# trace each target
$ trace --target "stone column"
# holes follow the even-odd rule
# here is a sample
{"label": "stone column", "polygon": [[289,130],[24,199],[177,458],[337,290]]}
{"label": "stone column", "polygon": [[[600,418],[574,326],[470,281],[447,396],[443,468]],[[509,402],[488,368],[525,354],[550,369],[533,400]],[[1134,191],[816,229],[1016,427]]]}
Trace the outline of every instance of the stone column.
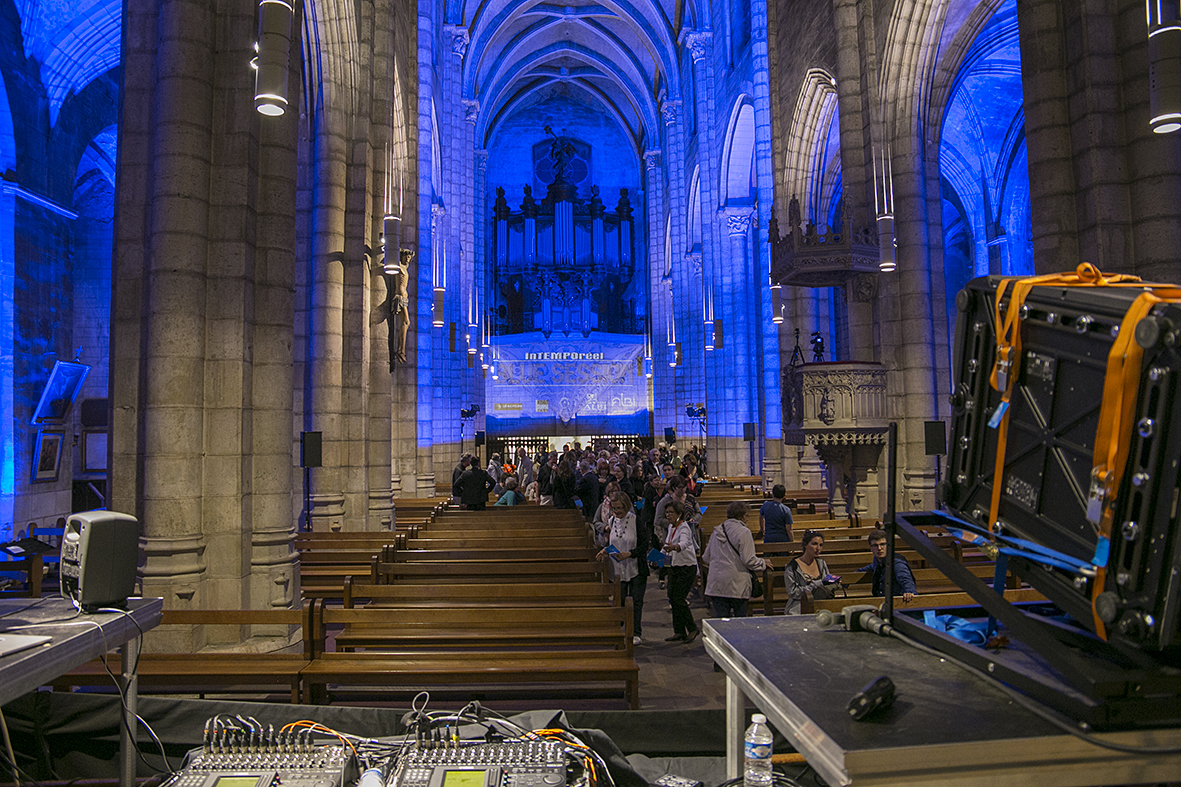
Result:
{"label": "stone column", "polygon": [[[415,369],[417,402],[414,441],[416,448],[416,459],[413,480],[415,497],[433,496],[435,490],[433,451],[433,385],[436,379],[433,358],[431,311],[432,302],[431,263],[434,240],[432,231],[434,220],[432,213],[432,109],[434,86],[433,71],[435,33],[432,4],[422,2],[419,6],[417,43],[418,107],[417,117],[418,205],[418,246],[415,260],[417,289],[415,295],[415,356],[409,365]],[[404,496],[410,490],[404,473],[402,487]]]}
{"label": "stone column", "polygon": [[[872,44],[864,41],[860,35],[858,19],[858,0],[834,0],[834,17],[837,27],[837,66],[836,83],[840,134],[842,197],[846,236],[864,226],[874,226],[876,219],[873,195],[872,156],[872,135],[876,127],[872,118],[874,101],[864,102],[864,95],[876,95],[876,59]],[[849,331],[849,360],[870,361],[879,360],[874,335],[877,283],[875,274],[862,274],[845,286]]]}
{"label": "stone column", "polygon": [[918,144],[917,140],[904,139],[896,142],[894,159],[895,229],[898,247],[898,271],[885,279],[895,288],[891,294],[896,319],[888,325],[893,335],[883,341],[894,349],[894,380],[899,382],[894,413],[900,422],[899,443],[899,467],[903,475],[901,507],[929,508],[934,505],[934,462],[925,454],[924,423],[938,412],[935,400],[937,365],[933,328],[933,310],[927,250],[930,242],[922,163],[917,150],[911,150],[910,143]]}
{"label": "stone column", "polygon": [[1033,233],[1033,249],[1038,273],[1072,270],[1081,261],[1090,261],[1106,272],[1130,272],[1151,280],[1175,281],[1177,274],[1175,250],[1181,243],[1181,138],[1176,134],[1153,134],[1149,126],[1147,33],[1144,3],[1133,0],[1097,3],[1060,4],[1049,0],[1023,0],[1018,6]]}
{"label": "stone column", "polygon": [[[203,536],[205,341],[211,168],[209,156],[200,152],[211,143],[215,37],[213,12],[208,6],[177,0],[156,3],[155,24],[140,28],[157,40],[156,71],[150,125],[154,130],[151,167],[145,184],[149,192],[143,309],[145,328],[139,369],[132,372],[143,380],[141,449],[137,451],[142,472],[142,501],[136,513],[141,521],[145,562],[142,571],[144,596],[164,596],[166,606],[201,606],[200,583],[206,567]],[[129,11],[151,17],[151,10],[132,6]]]}
{"label": "stone column", "polygon": [[[688,418],[684,411],[685,405],[705,401],[704,341],[702,327],[702,304],[700,274],[684,256],[686,245],[686,200],[682,103],[678,100],[665,100],[661,106],[661,116],[665,124],[667,145],[665,159],[668,186],[667,199],[671,259],[665,261],[671,274],[674,297],[673,312],[676,316],[678,336],[682,349],[682,363],[678,370],[677,398],[673,404],[679,442],[693,442],[700,436],[697,420]],[[662,222],[660,243],[664,243]],[[683,445],[679,451],[683,452],[688,449]]]}
{"label": "stone column", "polygon": [[[477,333],[475,342],[479,342],[479,327],[483,325],[482,311],[485,305],[485,284],[487,280],[487,262],[489,250],[488,231],[491,220],[491,211],[488,204],[487,170],[489,153],[486,149],[475,149],[474,154],[475,181],[474,206],[473,288],[475,288]],[[471,374],[473,381],[473,402],[480,405],[482,411],[472,423],[472,432],[480,430],[486,416],[484,379],[477,356],[472,356],[474,362]]]}
{"label": "stone column", "polygon": [[[695,97],[698,121],[698,160],[700,164],[699,180],[702,230],[702,252],[701,257],[703,297],[713,296],[715,300],[715,315],[722,312],[721,294],[718,286],[726,255],[722,248],[718,217],[714,211],[721,200],[718,193],[720,160],[715,95],[715,79],[713,59],[713,34],[710,30],[686,32],[683,45],[688,46],[693,63],[696,86]],[[705,353],[705,377],[707,414],[710,418],[710,431],[706,448],[708,454],[711,475],[720,475],[719,465],[713,461],[718,444],[713,423],[713,410],[722,403],[713,401],[713,387],[711,381],[724,377],[730,370],[727,351],[715,351]],[[723,316],[722,330],[724,343],[732,326],[728,324],[728,316]]]}
{"label": "stone column", "polygon": [[[459,422],[458,410],[469,405],[477,401],[479,381],[483,374],[477,376],[478,364],[469,364],[466,338],[469,334],[469,323],[472,316],[472,304],[479,285],[479,273],[484,247],[479,244],[476,224],[481,217],[482,201],[478,196],[486,173],[486,151],[481,162],[475,147],[475,132],[481,102],[466,98],[463,102],[464,115],[463,134],[460,143],[460,160],[463,173],[460,235],[463,252],[461,286],[458,293],[459,309],[457,324],[455,359],[463,383],[455,420]],[[471,451],[473,444],[473,421],[462,436],[463,450]],[[462,452],[457,445],[456,461]],[[461,432],[465,427],[459,423]]]}
{"label": "stone column", "polygon": [[[717,314],[725,319],[723,350],[715,350],[726,370],[709,380],[709,401],[710,433],[715,436],[711,462],[719,476],[752,474],[751,447],[744,440],[744,423],[757,423],[758,379],[761,345],[756,329],[758,314],[751,308],[753,276],[751,269],[750,232],[754,213],[750,207],[724,209],[729,241],[728,264],[720,271],[717,280]],[[761,474],[756,454],[754,473]]]}
{"label": "stone column", "polygon": [[311,470],[312,529],[341,531],[345,525],[342,463],[345,446],[343,414],[344,290],[344,242],[347,165],[347,146],[343,132],[344,118],[329,108],[315,114],[320,126],[314,137],[314,171],[312,216],[311,305],[308,339],[308,361],[311,366],[310,404],[311,430],[322,433],[322,467]]}
{"label": "stone column", "polygon": [[672,360],[667,331],[671,314],[675,314],[672,303],[671,278],[666,275],[666,262],[664,258],[664,230],[663,183],[660,162],[661,150],[656,149],[643,152],[646,179],[647,233],[651,300],[650,317],[652,328],[654,409],[655,441],[663,440],[664,429],[677,425],[675,408],[678,371],[670,365]]}
{"label": "stone column", "polygon": [[[270,118],[260,125],[259,179],[265,186],[259,190],[256,242],[253,366],[254,405],[251,414],[253,512],[251,550],[250,608],[285,607],[301,596],[292,540],[296,526],[291,514],[293,497],[297,497],[293,466],[297,463],[292,437],[292,416],[294,404],[295,257],[296,153],[298,110],[294,109],[280,118]],[[298,74],[298,58],[291,58],[292,71]],[[299,52],[299,43],[293,43],[293,52]],[[294,77],[288,84],[299,84]]]}
{"label": "stone column", "polygon": [[758,423],[758,460],[761,465],[755,472],[772,482],[782,473],[779,447],[781,443],[782,429],[778,331],[772,322],[772,310],[770,286],[771,248],[767,229],[770,225],[771,211],[774,201],[774,178],[772,170],[772,117],[769,78],[767,0],[751,0],[752,33],[753,99],[755,114],[755,165],[758,195],[756,231],[752,239],[751,285],[753,290],[751,335],[753,344],[751,357],[757,359],[756,374],[753,381],[757,395],[753,420]]}

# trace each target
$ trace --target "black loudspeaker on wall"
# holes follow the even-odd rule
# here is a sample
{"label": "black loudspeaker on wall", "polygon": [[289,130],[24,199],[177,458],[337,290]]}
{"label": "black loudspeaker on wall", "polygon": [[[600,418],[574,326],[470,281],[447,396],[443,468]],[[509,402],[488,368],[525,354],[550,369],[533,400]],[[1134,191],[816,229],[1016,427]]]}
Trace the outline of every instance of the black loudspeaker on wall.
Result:
{"label": "black loudspeaker on wall", "polygon": [[749,442],[754,442],[757,440],[756,425],[755,423],[744,423],[744,441]]}
{"label": "black loudspeaker on wall", "polygon": [[484,445],[486,441],[486,431],[475,431],[475,446],[479,447]]}
{"label": "black loudspeaker on wall", "polygon": [[675,427],[666,427],[664,432],[665,438],[665,442],[670,444],[676,442],[676,431]]}
{"label": "black loudspeaker on wall", "polygon": [[307,468],[318,467],[322,467],[322,433],[317,431],[301,432],[301,467]]}
{"label": "black loudspeaker on wall", "polygon": [[941,456],[946,454],[947,450],[946,435],[946,424],[942,421],[925,421],[924,426],[925,448],[925,454],[929,456],[937,455]]}
{"label": "black loudspeaker on wall", "polygon": [[60,562],[61,590],[86,611],[111,606],[123,606],[134,590],[139,553],[139,524],[133,516],[102,510],[72,514],[67,521],[63,537]]}

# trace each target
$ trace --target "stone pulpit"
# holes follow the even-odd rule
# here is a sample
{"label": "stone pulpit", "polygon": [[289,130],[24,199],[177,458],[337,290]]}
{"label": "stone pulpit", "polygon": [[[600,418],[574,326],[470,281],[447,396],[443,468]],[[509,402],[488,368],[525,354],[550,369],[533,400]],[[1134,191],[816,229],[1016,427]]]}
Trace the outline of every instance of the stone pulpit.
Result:
{"label": "stone pulpit", "polygon": [[880,517],[884,509],[879,479],[888,422],[886,370],[881,364],[870,362],[820,362],[790,366],[785,370],[782,389],[786,443],[813,446],[825,466],[830,503],[837,517],[848,516],[872,519]]}

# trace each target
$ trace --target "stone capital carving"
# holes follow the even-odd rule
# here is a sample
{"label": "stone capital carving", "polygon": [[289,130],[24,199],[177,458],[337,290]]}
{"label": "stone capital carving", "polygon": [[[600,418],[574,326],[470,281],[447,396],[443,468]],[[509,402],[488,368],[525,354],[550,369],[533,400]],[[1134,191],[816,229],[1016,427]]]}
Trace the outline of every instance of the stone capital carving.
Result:
{"label": "stone capital carving", "polygon": [[438,226],[438,224],[446,214],[446,210],[443,205],[436,203],[431,205],[431,211],[432,227]]}
{"label": "stone capital carving", "polygon": [[694,272],[696,274],[700,275],[703,269],[702,254],[698,252],[690,252],[685,255],[685,260]]}
{"label": "stone capital carving", "polygon": [[877,293],[878,283],[878,276],[875,274],[862,274],[854,277],[851,282],[850,287],[853,300],[859,303],[866,303],[871,302]]}
{"label": "stone capital carving", "polygon": [[489,155],[489,151],[485,149],[478,149],[474,151],[474,161],[477,174],[482,175],[486,174]]}
{"label": "stone capital carving", "polygon": [[661,153],[660,149],[654,149],[643,152],[643,156],[645,161],[646,167],[649,171],[659,168],[660,164],[660,159]]}
{"label": "stone capital carving", "polygon": [[465,54],[470,42],[470,36],[468,30],[462,26],[454,25],[445,25],[444,32],[451,36],[451,43],[452,53],[458,55],[462,58]]}
{"label": "stone capital carving", "polygon": [[689,49],[691,57],[695,64],[700,62],[706,56],[709,44],[711,43],[713,34],[711,31],[695,31],[687,34],[684,38],[684,45]]}
{"label": "stone capital carving", "polygon": [[679,100],[667,100],[662,103],[660,111],[663,119],[666,124],[671,126],[679,119],[682,102]]}
{"label": "stone capital carving", "polygon": [[475,124],[477,121],[480,108],[480,101],[473,99],[464,99],[462,102],[464,109],[464,115],[466,123]]}
{"label": "stone capital carving", "polygon": [[738,236],[744,236],[748,234],[750,230],[754,216],[754,212],[752,208],[744,207],[742,208],[724,208],[720,212],[726,219],[728,233],[731,237]]}

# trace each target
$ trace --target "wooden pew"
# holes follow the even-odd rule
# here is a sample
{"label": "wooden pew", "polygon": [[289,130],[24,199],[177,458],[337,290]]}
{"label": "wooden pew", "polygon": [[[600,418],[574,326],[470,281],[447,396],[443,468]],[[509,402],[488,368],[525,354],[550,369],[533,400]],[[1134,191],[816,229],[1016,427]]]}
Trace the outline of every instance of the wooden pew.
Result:
{"label": "wooden pew", "polygon": [[[302,674],[305,702],[325,702],[329,686],[401,688],[410,693],[436,686],[496,685],[521,690],[540,684],[570,683],[580,687],[604,682],[624,685],[624,697],[631,709],[639,709],[639,670],[634,658],[631,602],[628,598],[624,606],[610,608],[611,620],[618,625],[618,647],[581,648],[569,643],[564,649],[469,651],[446,646],[407,651],[345,653],[326,651],[328,627],[344,624],[355,625],[380,621],[390,626],[390,610],[334,609],[319,601],[313,606],[313,658]],[[524,631],[531,627],[505,614],[490,621],[485,609],[456,609],[446,619],[446,625],[475,626],[484,623],[486,631],[494,631],[500,625],[503,638],[516,628]],[[546,608],[547,627],[557,621],[573,630],[585,617],[587,608]]]}
{"label": "wooden pew", "polygon": [[413,562],[396,561],[384,562],[375,557],[371,565],[370,582],[374,584],[416,583],[425,584],[453,583],[538,582],[567,582],[606,581],[607,571],[605,564],[597,561],[555,563],[551,561],[532,563],[444,560]]}
{"label": "wooden pew", "polygon": [[414,549],[481,549],[487,547],[516,548],[544,548],[549,547],[562,549],[594,546],[590,532],[584,527],[581,532],[568,534],[564,532],[555,535],[537,531],[527,531],[523,534],[475,533],[467,533],[457,536],[441,536],[430,530],[420,531],[420,535],[410,537],[404,542],[396,541],[399,548]]}
{"label": "wooden pew", "polygon": [[[604,604],[572,606],[531,606],[509,604],[496,606],[464,607],[424,607],[420,606],[331,608],[325,606],[324,623],[344,626],[334,637],[337,652],[347,652],[359,649],[407,652],[426,649],[436,652],[443,650],[475,654],[490,649],[501,651],[548,649],[588,650],[593,649],[623,650],[623,607]],[[626,643],[630,652],[631,638],[629,634]]]}
{"label": "wooden pew", "polygon": [[[141,653],[138,664],[139,692],[186,693],[190,691],[225,693],[256,691],[261,687],[287,686],[292,703],[298,703],[301,695],[301,672],[310,662],[311,607],[307,605],[299,609],[237,610],[163,610],[161,625],[300,626],[302,634],[302,650],[298,653],[203,652],[195,653]],[[61,676],[51,683],[56,690],[67,690],[72,687],[114,685],[101,660],[93,660]],[[119,656],[109,655],[106,662],[111,672],[118,675],[120,671]]]}
{"label": "wooden pew", "polygon": [[[910,603],[904,602],[901,596],[896,596],[894,602],[895,608],[904,610],[917,609],[931,609],[976,606],[976,602],[964,591],[918,594]],[[1031,588],[1005,588],[1003,598],[1012,603],[1046,601],[1045,597],[1039,592]],[[863,598],[855,598],[851,599],[839,598],[835,599],[817,600],[812,602],[814,610],[827,609],[838,612],[845,606],[862,603],[872,603]],[[881,603],[880,599],[874,597],[872,602],[875,606]]]}
{"label": "wooden pew", "polygon": [[365,576],[369,574],[373,558],[380,555],[383,548],[391,543],[397,534],[386,531],[368,534],[334,539],[329,537],[342,535],[329,533],[321,534],[304,533],[305,538],[297,539],[298,552],[300,563],[301,592],[305,598],[341,598],[345,579],[350,576]]}
{"label": "wooden pew", "polygon": [[366,607],[479,607],[518,604],[532,606],[587,606],[604,605],[619,606],[621,602],[620,582],[569,582],[558,585],[551,583],[493,583],[487,582],[424,584],[376,584],[349,577],[344,585],[344,608],[356,607],[359,600],[367,600]]}

